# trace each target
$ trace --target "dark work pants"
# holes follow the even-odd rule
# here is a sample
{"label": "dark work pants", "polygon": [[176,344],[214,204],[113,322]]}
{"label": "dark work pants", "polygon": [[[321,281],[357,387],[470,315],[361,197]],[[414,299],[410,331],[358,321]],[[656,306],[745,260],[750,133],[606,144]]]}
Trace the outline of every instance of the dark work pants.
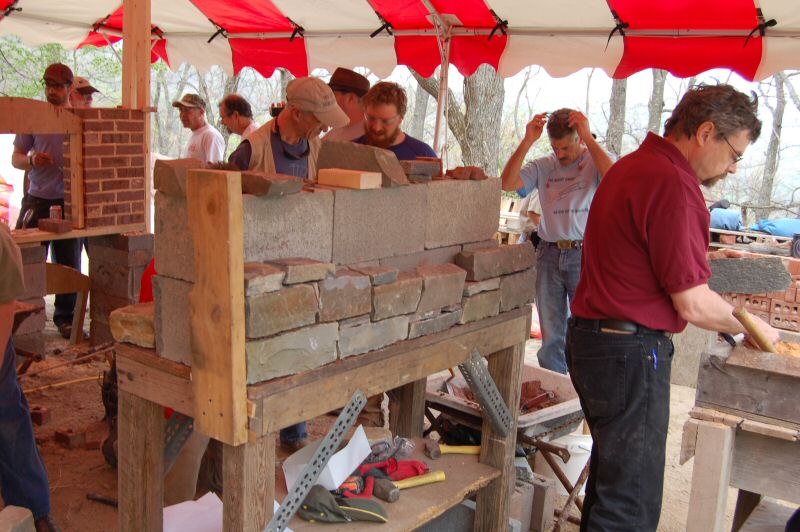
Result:
{"label": "dark work pants", "polygon": [[[39,218],[49,218],[49,210],[51,206],[58,205],[64,208],[64,199],[43,199],[28,195],[24,195],[19,215],[16,225],[17,229],[21,228],[23,218],[27,210],[33,210],[33,215],[27,226],[36,228]],[[52,259],[55,263],[71,267],[80,271],[81,255],[80,239],[65,239],[52,241]],[[76,300],[76,294],[68,294],[56,295],[53,321],[57,327],[64,323],[71,324]],[[49,247],[50,242],[41,242],[44,246]]]}
{"label": "dark work pants", "polygon": [[0,369],[0,490],[5,506],[14,505],[30,509],[36,519],[50,514],[50,494],[47,474],[35,442],[28,404],[18,383],[15,364],[15,354],[11,340],[9,340]]}
{"label": "dark work pants", "polygon": [[590,467],[580,531],[656,531],[661,511],[666,445],[669,417],[671,361],[674,349],[670,339],[658,333],[636,334],[617,334],[578,328],[571,320],[568,330],[567,354],[570,376],[577,392],[593,439]]}

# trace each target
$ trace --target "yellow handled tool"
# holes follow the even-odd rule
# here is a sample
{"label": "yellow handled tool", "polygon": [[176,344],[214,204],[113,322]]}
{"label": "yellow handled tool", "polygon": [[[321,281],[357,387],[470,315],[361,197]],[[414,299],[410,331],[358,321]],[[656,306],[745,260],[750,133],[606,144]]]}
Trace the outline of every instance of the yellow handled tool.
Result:
{"label": "yellow handled tool", "polygon": [[429,484],[444,481],[445,479],[445,475],[444,471],[438,470],[436,471],[432,471],[425,474],[401,480],[394,481],[395,486],[400,489],[405,489]]}

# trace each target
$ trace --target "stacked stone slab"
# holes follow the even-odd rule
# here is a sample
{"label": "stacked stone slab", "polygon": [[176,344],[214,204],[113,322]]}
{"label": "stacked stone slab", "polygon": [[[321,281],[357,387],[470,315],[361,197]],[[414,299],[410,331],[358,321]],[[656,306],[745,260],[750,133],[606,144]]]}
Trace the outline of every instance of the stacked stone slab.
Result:
{"label": "stacked stone slab", "polygon": [[92,280],[89,303],[90,333],[92,345],[113,341],[110,326],[109,315],[115,309],[138,303],[143,272],[153,257],[153,234],[138,232],[94,237],[88,238],[89,275]]}
{"label": "stacked stone slab", "polygon": [[39,245],[21,246],[25,290],[20,301],[41,306],[42,310],[27,317],[18,327],[13,338],[15,347],[19,351],[41,356],[44,352],[44,341],[42,333],[45,327],[46,316],[45,312],[46,278],[45,270],[46,254],[46,247]]}

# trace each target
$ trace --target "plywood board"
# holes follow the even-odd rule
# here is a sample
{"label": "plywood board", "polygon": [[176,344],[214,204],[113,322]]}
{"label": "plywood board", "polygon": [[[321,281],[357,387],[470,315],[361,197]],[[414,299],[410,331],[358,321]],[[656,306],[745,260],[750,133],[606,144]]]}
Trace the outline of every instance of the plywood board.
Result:
{"label": "plywood board", "polygon": [[47,102],[23,98],[5,97],[0,97],[0,133],[77,134],[81,134],[83,129],[82,119],[63,107],[57,107]]}

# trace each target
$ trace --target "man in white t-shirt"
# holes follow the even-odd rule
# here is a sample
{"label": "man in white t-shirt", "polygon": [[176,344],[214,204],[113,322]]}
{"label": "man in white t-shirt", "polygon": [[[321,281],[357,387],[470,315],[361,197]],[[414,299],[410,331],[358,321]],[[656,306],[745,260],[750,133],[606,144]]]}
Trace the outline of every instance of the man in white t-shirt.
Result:
{"label": "man in white t-shirt", "polygon": [[183,154],[184,158],[193,158],[205,162],[223,162],[225,144],[222,134],[206,122],[206,103],[199,95],[187,93],[180,100],[173,102],[172,106],[179,109],[181,122],[183,126],[193,131]]}

